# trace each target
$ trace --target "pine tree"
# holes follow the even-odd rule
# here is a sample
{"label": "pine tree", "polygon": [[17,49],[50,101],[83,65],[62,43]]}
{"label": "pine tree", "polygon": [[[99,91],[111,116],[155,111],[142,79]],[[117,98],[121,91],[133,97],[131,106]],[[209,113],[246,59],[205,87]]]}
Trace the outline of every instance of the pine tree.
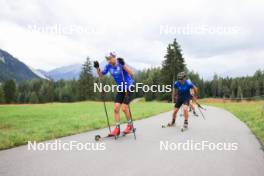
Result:
{"label": "pine tree", "polygon": [[217,95],[218,97],[222,97],[222,92],[223,92],[222,88],[223,90],[222,78],[220,78],[219,80],[218,78],[217,85]]}
{"label": "pine tree", "polygon": [[240,86],[238,88],[237,94],[237,98],[242,99],[243,99],[243,92]]}
{"label": "pine tree", "polygon": [[5,100],[8,104],[9,103],[15,102],[16,98],[16,84],[13,80],[9,80],[4,83],[3,91],[4,89]]}
{"label": "pine tree", "polygon": [[236,82],[233,78],[231,81],[230,90],[231,88],[231,98],[235,98],[236,97],[237,87]]}
{"label": "pine tree", "polygon": [[218,76],[215,74],[213,79],[211,83],[211,89],[212,95],[213,97],[217,97],[217,93],[218,83]]}
{"label": "pine tree", "polygon": [[224,85],[222,89],[223,97],[225,98],[230,96],[230,89],[226,86],[228,85]]}
{"label": "pine tree", "polygon": [[[162,64],[162,72],[161,70],[162,76],[161,74],[162,81],[164,85],[171,85],[173,86],[176,79],[176,77],[179,72],[186,71],[186,67],[185,63],[180,46],[177,42],[175,38],[173,42],[173,43],[168,45],[167,50],[167,54],[165,55],[165,59]],[[164,95],[164,99],[169,99],[170,95],[169,93],[165,93]],[[173,97],[172,98],[173,100]]]}
{"label": "pine tree", "polygon": [[5,97],[3,88],[0,84],[0,103],[4,103],[5,101]]}
{"label": "pine tree", "polygon": [[30,93],[30,89],[31,81],[23,81],[19,83],[17,91],[18,91],[17,102],[20,103],[28,103],[28,98]]}
{"label": "pine tree", "polygon": [[256,97],[260,96],[260,85],[258,80],[255,80],[254,83],[254,89],[255,95],[253,96],[258,96]]}
{"label": "pine tree", "polygon": [[44,81],[41,86],[40,90],[39,91],[39,100],[41,103],[52,102],[54,99],[54,87],[52,86],[52,82],[46,81]]}
{"label": "pine tree", "polygon": [[78,82],[79,88],[79,96],[80,100],[84,100],[93,99],[94,97],[94,89],[93,91],[94,78],[92,74],[92,65],[89,57],[88,56],[84,64],[83,65],[82,70],[80,74],[80,77]]}
{"label": "pine tree", "polygon": [[30,96],[29,97],[29,103],[35,104],[39,103],[39,99],[36,92],[31,92]]}

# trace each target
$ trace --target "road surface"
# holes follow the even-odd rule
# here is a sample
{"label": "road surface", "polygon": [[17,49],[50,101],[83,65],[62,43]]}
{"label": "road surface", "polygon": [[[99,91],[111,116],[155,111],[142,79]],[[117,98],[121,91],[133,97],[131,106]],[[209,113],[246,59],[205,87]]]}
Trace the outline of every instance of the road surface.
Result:
{"label": "road surface", "polygon": [[[100,134],[102,135],[107,133],[107,129],[98,130],[62,138],[58,139],[63,143],[68,143],[71,141],[76,141],[82,144],[88,143],[95,146],[99,144],[104,146],[104,151],[75,150],[71,151],[36,151],[28,150],[28,146],[23,146],[7,150],[0,151],[0,175],[5,176],[96,176],[162,176],[160,175],[171,176],[179,175],[186,176],[196,176],[200,175],[207,176],[262,176],[264,172],[264,154],[259,143],[248,127],[230,113],[224,110],[212,107],[207,107],[206,116],[206,121],[200,117],[195,117],[191,115],[189,125],[189,130],[182,133],[180,130],[183,122],[183,117],[178,117],[176,127],[170,128],[161,128],[161,124],[167,124],[171,118],[171,112],[163,113],[134,123],[137,129],[137,140],[134,140],[132,135],[116,140],[106,139],[100,143],[94,143],[94,134]],[[226,145],[228,149],[222,150],[217,150],[204,147],[203,152],[200,148],[193,150],[179,147],[180,143],[186,147],[186,143],[199,144],[209,144],[214,146],[218,144]],[[45,143],[54,143],[54,141],[46,141]],[[166,143],[170,146],[165,150]],[[232,149],[230,152],[230,145],[232,145]]]}

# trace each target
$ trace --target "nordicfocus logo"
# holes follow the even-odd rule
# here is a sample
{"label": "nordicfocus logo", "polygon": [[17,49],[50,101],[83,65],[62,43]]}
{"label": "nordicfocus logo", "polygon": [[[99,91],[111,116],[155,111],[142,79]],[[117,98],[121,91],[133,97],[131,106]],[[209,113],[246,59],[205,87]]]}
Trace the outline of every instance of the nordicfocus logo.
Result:
{"label": "nordicfocus logo", "polygon": [[28,141],[28,150],[33,151],[85,151],[83,150],[90,151],[102,151],[106,150],[106,148],[105,143],[82,143],[77,141],[63,142],[60,140],[56,140],[53,142],[37,143],[35,140],[34,142]]}
{"label": "nordicfocus logo", "polygon": [[238,149],[238,143],[222,142],[215,143],[213,142],[206,141],[196,142],[193,140],[188,140],[185,142],[180,142],[178,143],[166,141],[160,141],[160,151],[237,151]]}
{"label": "nordicfocus logo", "polygon": [[127,90],[131,92],[137,92],[142,91],[146,93],[149,92],[167,93],[172,91],[172,86],[170,85],[145,85],[142,83],[137,83],[134,85],[130,85],[129,87],[125,81],[125,84],[122,83],[121,85],[104,85],[101,83],[94,83],[94,92],[122,92],[122,90]]}

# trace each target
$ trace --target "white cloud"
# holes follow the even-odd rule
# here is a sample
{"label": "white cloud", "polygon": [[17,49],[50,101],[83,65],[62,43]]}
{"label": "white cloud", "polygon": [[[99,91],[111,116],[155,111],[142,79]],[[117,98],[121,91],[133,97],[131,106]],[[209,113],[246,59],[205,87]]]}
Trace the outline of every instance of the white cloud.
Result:
{"label": "white cloud", "polygon": [[[118,0],[112,1],[104,0],[91,1],[69,0],[59,0],[49,1],[31,0],[27,1],[19,0],[14,1],[0,0],[0,48],[6,50],[26,63],[36,68],[49,69],[75,63],[82,63],[88,54],[93,59],[103,60],[106,52],[113,49],[137,68],[142,68],[160,65],[166,52],[166,45],[176,37],[182,47],[189,68],[199,71],[205,77],[211,77],[213,71],[224,75],[227,71],[233,76],[253,73],[255,69],[264,67],[263,54],[263,14],[262,9],[264,2],[255,0],[225,0],[221,1],[203,0],[194,0],[178,1],[172,0],[144,1],[140,0],[128,1]],[[235,34],[214,35],[206,34],[183,35],[175,34],[168,35],[160,34],[160,25],[168,25],[174,27],[181,27],[189,24],[194,27],[206,25],[212,28],[220,26],[225,27],[237,27],[242,30]],[[59,25],[68,29],[73,26],[85,28],[89,32],[73,32],[72,34],[58,35],[42,32],[31,32],[27,29],[28,25],[35,25],[41,27]],[[237,64],[225,65],[231,61]]]}
{"label": "white cloud", "polygon": [[264,51],[257,51],[253,55],[252,51],[244,50],[246,51],[241,51],[230,54],[223,55],[204,58],[202,59],[197,59],[193,57],[187,57],[192,59],[186,59],[188,65],[190,69],[194,70],[199,73],[202,74],[205,79],[212,79],[215,72],[216,74],[223,76],[227,76],[231,77],[242,76],[253,75],[257,69],[263,69],[264,63]]}

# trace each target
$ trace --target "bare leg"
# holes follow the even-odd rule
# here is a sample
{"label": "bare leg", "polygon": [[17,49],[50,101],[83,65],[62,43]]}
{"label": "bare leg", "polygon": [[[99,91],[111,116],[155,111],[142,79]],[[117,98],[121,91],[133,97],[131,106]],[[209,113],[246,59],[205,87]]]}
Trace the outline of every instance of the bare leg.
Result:
{"label": "bare leg", "polygon": [[195,110],[195,107],[192,100],[190,100],[190,106],[192,110],[194,115],[197,116],[198,116],[198,115]]}
{"label": "bare leg", "polygon": [[115,103],[114,106],[114,115],[116,123],[120,123],[120,113],[119,113],[121,105],[120,103]]}
{"label": "bare leg", "polygon": [[172,117],[173,115],[172,122],[167,125],[170,126],[174,125],[175,121],[176,121],[177,113],[179,110],[179,108],[174,108],[173,114]]}
{"label": "bare leg", "polygon": [[192,100],[190,100],[190,106],[193,111],[195,111],[195,108]]}
{"label": "bare leg", "polygon": [[122,104],[122,111],[123,111],[125,115],[127,120],[129,121],[131,119],[128,105],[126,104]]}
{"label": "bare leg", "polygon": [[185,121],[188,121],[189,116],[188,107],[187,105],[183,105],[184,117]]}

